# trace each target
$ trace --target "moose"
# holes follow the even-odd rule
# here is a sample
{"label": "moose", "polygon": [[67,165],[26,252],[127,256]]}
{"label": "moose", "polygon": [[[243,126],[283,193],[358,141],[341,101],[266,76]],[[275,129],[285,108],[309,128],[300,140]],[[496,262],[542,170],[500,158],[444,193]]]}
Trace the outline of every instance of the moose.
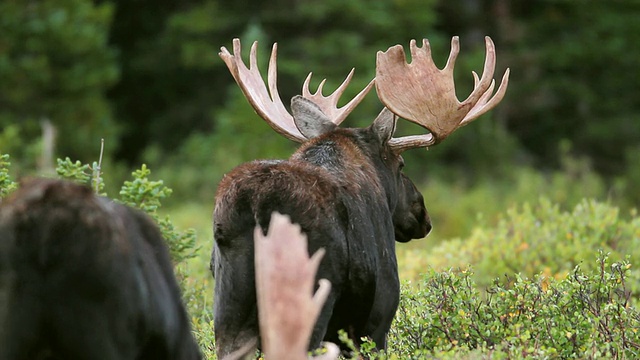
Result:
{"label": "moose", "polygon": [[[410,44],[412,62],[407,64],[403,46],[397,45],[377,54],[375,78],[346,105],[338,108],[338,101],[353,76],[353,69],[335,92],[328,96],[322,94],[324,79],[314,94],[308,89],[312,73],[304,81],[301,95],[293,97],[289,114],[278,94],[276,75],[277,43],[272,48],[266,85],[257,66],[257,42],[251,48],[248,68],[242,60],[240,40],[233,40],[233,55],[223,46],[220,55],[253,108],[274,130],[289,139],[301,144],[288,160],[258,160],[239,165],[224,176],[217,188],[213,218],[214,243],[211,260],[211,268],[215,279],[214,330],[218,357],[223,358],[253,341],[260,342],[254,257],[254,227],[258,226],[266,234],[273,211],[285,214],[307,235],[309,254],[324,248],[326,255],[318,267],[317,278],[329,280],[332,286],[315,324],[308,345],[309,349],[317,348],[322,340],[339,344],[338,331],[344,329],[357,345],[363,336],[372,339],[380,349],[386,349],[386,338],[399,302],[399,280],[394,242],[404,242],[425,237],[432,228],[422,195],[403,171],[402,151],[436,145],[458,128],[469,123],[494,107],[502,100],[508,85],[508,68],[494,95],[495,46],[490,38],[485,37],[486,55],[482,78],[474,72],[474,89],[465,101],[459,102],[455,94],[453,69],[459,50],[459,40],[454,36],[448,62],[441,71],[433,63],[427,39],[420,48],[413,39]],[[340,124],[374,86],[384,108],[369,127],[362,128],[340,128]],[[399,117],[423,126],[430,133],[394,138],[394,131]]]}
{"label": "moose", "polygon": [[0,359],[90,359],[139,360],[143,359],[190,360],[201,359],[200,351],[191,332],[189,318],[182,304],[180,292],[166,245],[155,223],[143,213],[94,194],[90,188],[68,181],[48,179],[32,179],[22,183],[20,188],[0,205]]}

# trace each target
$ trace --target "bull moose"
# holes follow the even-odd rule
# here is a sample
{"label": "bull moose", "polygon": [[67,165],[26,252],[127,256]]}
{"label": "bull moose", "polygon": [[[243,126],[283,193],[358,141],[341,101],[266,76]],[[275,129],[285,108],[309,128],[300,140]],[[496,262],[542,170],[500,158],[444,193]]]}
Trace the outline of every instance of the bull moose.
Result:
{"label": "bull moose", "polygon": [[[410,179],[403,174],[402,151],[436,145],[459,127],[468,123],[496,106],[504,96],[508,82],[508,68],[494,96],[495,49],[490,37],[485,38],[487,52],[482,78],[474,74],[475,88],[466,100],[459,102],[455,95],[453,68],[459,49],[459,39],[454,36],[448,62],[441,71],[432,62],[428,40],[419,48],[413,40],[410,45],[412,62],[407,64],[403,47],[397,45],[377,54],[376,77],[345,106],[338,108],[338,100],[353,76],[353,70],[332,95],[322,95],[323,80],[315,94],[309,91],[310,73],[303,85],[302,94],[291,99],[291,114],[283,105],[276,86],[277,45],[272,48],[266,86],[257,67],[256,43],[251,47],[249,68],[241,60],[241,45],[238,39],[233,40],[233,55],[222,46],[220,55],[253,108],[277,132],[301,144],[288,160],[261,160],[241,164],[223,177],[217,190],[214,213],[214,243],[211,266],[215,281],[214,320],[217,354],[223,358],[259,336],[254,266],[254,227],[259,226],[266,234],[273,211],[285,214],[307,234],[310,254],[323,247],[326,254],[318,269],[317,278],[329,279],[332,287],[312,332],[309,348],[316,348],[322,340],[338,342],[338,330],[344,329],[356,343],[363,337],[370,337],[380,349],[386,349],[386,338],[399,301],[399,282],[394,243],[425,237],[432,227],[422,196]],[[374,86],[384,108],[369,127],[363,128],[339,128],[340,124]],[[430,130],[428,134],[393,138],[398,116]]]}
{"label": "bull moose", "polygon": [[41,359],[73,359],[138,360],[145,359],[188,360],[201,358],[200,352],[191,332],[189,319],[183,306],[167,248],[155,223],[143,213],[95,195],[90,188],[67,181],[37,179],[26,182],[0,207],[0,359],[14,360]]}

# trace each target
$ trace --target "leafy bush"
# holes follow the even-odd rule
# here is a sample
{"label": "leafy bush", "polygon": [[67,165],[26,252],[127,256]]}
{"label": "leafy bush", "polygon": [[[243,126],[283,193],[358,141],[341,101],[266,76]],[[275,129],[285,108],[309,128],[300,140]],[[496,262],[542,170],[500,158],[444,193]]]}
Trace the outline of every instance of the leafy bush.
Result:
{"label": "leafy bush", "polygon": [[[528,278],[540,273],[548,277],[563,278],[576,266],[580,264],[587,270],[591,270],[595,267],[589,261],[599,249],[609,253],[614,261],[621,261],[628,255],[631,263],[640,263],[640,219],[635,211],[631,211],[628,220],[620,215],[620,210],[613,206],[593,200],[583,200],[570,211],[562,211],[559,206],[543,198],[533,206],[527,203],[521,206],[513,206],[503,214],[495,227],[477,227],[467,239],[455,239],[441,243],[426,254],[419,250],[412,250],[401,253],[406,273],[413,278],[424,269],[432,267],[437,270],[452,267],[474,266],[476,283],[483,288],[490,287],[494,278],[507,274],[521,273]],[[638,292],[640,288],[635,284],[631,290]],[[633,276],[637,278],[640,273],[634,270]]]}
{"label": "leafy bush", "polygon": [[602,178],[592,171],[586,162],[566,155],[561,170],[547,173],[540,172],[528,167],[511,168],[511,172],[505,173],[504,177],[486,176],[476,179],[469,185],[468,174],[462,173],[449,180],[441,177],[433,177],[421,188],[427,206],[434,221],[434,235],[441,239],[449,239],[454,237],[467,236],[476,226],[495,226],[498,222],[497,215],[517,204],[537,202],[541,194],[562,209],[571,209],[584,198],[605,199],[613,201],[623,208],[629,208],[633,204],[622,200],[624,190],[617,191],[612,195],[611,191],[606,187]]}
{"label": "leafy bush", "polygon": [[595,269],[586,273],[579,266],[574,268],[565,279],[556,280],[537,275],[531,281],[519,275],[502,283],[497,280],[487,290],[486,294],[480,294],[473,279],[471,270],[437,272],[432,269],[417,286],[403,286],[400,306],[391,332],[389,352],[402,358],[432,357],[445,358],[460,358],[465,354],[489,354],[494,358],[520,359],[527,358],[637,358],[640,354],[640,313],[630,305],[629,274],[631,266],[627,261],[610,263],[607,255],[601,253],[597,258]]}
{"label": "leafy bush", "polygon": [[13,182],[9,173],[9,167],[11,163],[9,161],[9,154],[0,154],[0,201],[10,192],[16,188],[17,184]]}

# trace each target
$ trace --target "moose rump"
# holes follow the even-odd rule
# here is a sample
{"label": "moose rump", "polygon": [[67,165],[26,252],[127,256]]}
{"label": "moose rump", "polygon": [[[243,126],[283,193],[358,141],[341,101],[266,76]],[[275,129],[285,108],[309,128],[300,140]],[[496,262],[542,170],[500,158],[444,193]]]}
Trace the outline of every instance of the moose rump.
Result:
{"label": "moose rump", "polygon": [[66,181],[37,179],[22,184],[19,190],[0,206],[0,359],[108,359],[118,360],[151,359],[200,359],[199,349],[191,333],[189,319],[183,306],[167,248],[156,225],[143,213],[94,195],[90,188]]}

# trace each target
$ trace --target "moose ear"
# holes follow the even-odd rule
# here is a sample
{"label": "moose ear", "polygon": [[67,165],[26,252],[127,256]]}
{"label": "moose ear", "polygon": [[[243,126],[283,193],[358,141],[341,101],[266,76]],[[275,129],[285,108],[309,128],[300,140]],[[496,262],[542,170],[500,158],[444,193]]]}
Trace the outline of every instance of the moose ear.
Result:
{"label": "moose ear", "polygon": [[379,139],[381,143],[385,143],[389,141],[392,137],[395,131],[397,119],[397,116],[385,107],[379,114],[376,118],[371,126],[371,129],[373,132]]}
{"label": "moose ear", "polygon": [[291,109],[295,125],[300,132],[305,138],[310,139],[314,138],[331,131],[337,128],[337,125],[330,121],[330,120],[314,102],[299,95],[297,95],[291,99]]}

